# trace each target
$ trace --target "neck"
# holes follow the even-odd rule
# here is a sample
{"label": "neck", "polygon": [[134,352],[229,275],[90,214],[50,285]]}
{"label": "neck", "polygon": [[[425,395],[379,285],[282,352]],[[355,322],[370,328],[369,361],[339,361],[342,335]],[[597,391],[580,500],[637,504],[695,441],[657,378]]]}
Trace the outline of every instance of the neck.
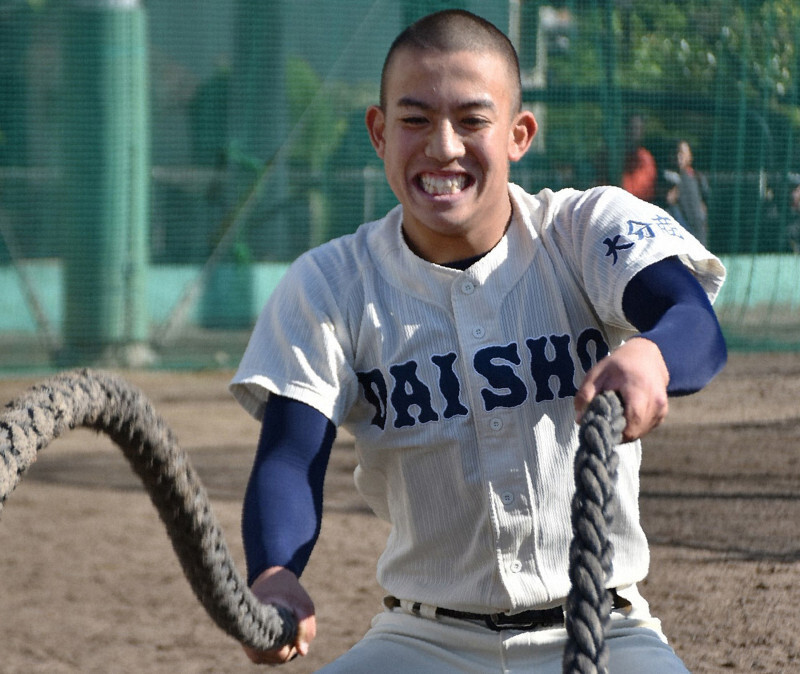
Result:
{"label": "neck", "polygon": [[475,236],[471,237],[467,234],[460,236],[449,236],[442,234],[437,235],[426,228],[423,240],[418,240],[413,228],[409,231],[408,225],[404,222],[401,229],[404,240],[413,253],[426,261],[445,266],[459,266],[465,261],[475,261],[490,251],[500,242],[507,231],[513,218],[513,209],[509,197],[508,208],[508,216],[500,229],[494,228],[494,235],[485,234],[479,238]]}

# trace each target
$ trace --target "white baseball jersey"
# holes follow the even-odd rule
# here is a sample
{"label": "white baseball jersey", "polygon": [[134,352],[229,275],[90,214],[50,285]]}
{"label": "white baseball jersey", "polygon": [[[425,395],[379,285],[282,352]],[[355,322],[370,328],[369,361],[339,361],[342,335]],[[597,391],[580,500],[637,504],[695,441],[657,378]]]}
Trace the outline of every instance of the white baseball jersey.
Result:
{"label": "white baseball jersey", "polygon": [[[401,232],[402,208],[398,206],[384,218],[308,252],[295,261],[264,308],[230,390],[251,414],[259,420],[269,391],[305,402],[354,434],[358,461],[355,484],[373,510],[394,525],[377,568],[381,587],[399,598],[476,612],[513,611],[562,603],[569,590],[568,554],[571,537],[570,502],[574,490],[573,461],[578,442],[572,401],[582,378],[595,362],[635,333],[622,312],[622,294],[628,281],[643,268],[668,256],[677,256],[694,272],[713,302],[725,276],[723,264],[661,210],[615,187],[541,192],[533,196],[510,184],[513,217],[505,237],[490,252],[463,272],[417,258],[406,245]],[[610,531],[615,553],[611,587],[637,583],[646,575],[650,556],[638,513],[640,447],[638,442],[621,446],[618,483],[621,506]]]}

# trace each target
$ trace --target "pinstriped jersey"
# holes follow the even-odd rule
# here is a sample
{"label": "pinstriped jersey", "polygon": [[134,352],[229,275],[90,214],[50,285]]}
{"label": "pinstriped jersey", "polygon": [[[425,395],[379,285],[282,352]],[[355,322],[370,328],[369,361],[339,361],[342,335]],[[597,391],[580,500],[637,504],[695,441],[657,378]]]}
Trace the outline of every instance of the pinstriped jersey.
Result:
{"label": "pinstriped jersey", "polygon": [[[506,234],[492,250],[463,272],[417,258],[402,239],[402,207],[348,235],[307,252],[296,260],[264,307],[231,387],[233,395],[258,419],[270,392],[294,398],[314,407],[354,435],[357,455],[356,486],[372,509],[393,525],[378,567],[378,580],[389,593],[401,598],[476,612],[513,611],[562,603],[569,590],[568,553],[571,536],[570,503],[574,489],[572,466],[578,441],[572,400],[585,373],[601,358],[636,333],[621,311],[625,286],[638,271],[666,257],[677,256],[692,270],[713,302],[725,277],[722,263],[664,212],[614,187],[528,194],[513,183],[509,188],[514,213]],[[619,509],[610,531],[615,553],[611,586],[640,582],[648,572],[649,554],[638,511],[640,445],[637,441],[619,447]]]}

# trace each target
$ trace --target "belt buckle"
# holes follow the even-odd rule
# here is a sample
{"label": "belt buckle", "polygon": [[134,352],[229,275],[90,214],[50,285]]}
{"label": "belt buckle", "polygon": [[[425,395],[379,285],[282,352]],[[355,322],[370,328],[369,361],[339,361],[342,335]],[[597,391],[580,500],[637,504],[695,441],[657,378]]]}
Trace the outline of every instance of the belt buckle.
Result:
{"label": "belt buckle", "polygon": [[539,621],[520,622],[512,620],[507,614],[499,613],[485,615],[485,622],[488,628],[494,631],[499,632],[508,629],[514,629],[522,631],[531,630],[540,625]]}
{"label": "belt buckle", "polygon": [[495,613],[493,614],[489,614],[485,616],[485,622],[487,627],[495,632],[499,632],[505,629],[499,622],[500,619],[503,614]]}
{"label": "belt buckle", "polygon": [[508,629],[513,629],[521,631],[531,631],[536,629],[554,626],[558,622],[553,618],[535,618],[525,621],[520,620],[516,617],[501,613],[494,613],[485,616],[485,622],[488,628],[494,631],[499,632]]}

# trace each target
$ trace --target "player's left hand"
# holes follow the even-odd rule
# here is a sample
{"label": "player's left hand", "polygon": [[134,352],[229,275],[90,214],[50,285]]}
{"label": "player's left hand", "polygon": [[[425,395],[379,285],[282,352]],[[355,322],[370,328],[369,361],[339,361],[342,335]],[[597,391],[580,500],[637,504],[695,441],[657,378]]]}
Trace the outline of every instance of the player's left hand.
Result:
{"label": "player's left hand", "polygon": [[622,397],[625,418],[627,423],[623,433],[623,441],[628,442],[642,437],[662,422],[668,414],[667,386],[669,381],[669,373],[659,348],[651,340],[636,337],[627,342],[596,364],[587,374],[577,393],[574,401],[578,424],[590,401],[597,395],[605,391],[615,391]]}

